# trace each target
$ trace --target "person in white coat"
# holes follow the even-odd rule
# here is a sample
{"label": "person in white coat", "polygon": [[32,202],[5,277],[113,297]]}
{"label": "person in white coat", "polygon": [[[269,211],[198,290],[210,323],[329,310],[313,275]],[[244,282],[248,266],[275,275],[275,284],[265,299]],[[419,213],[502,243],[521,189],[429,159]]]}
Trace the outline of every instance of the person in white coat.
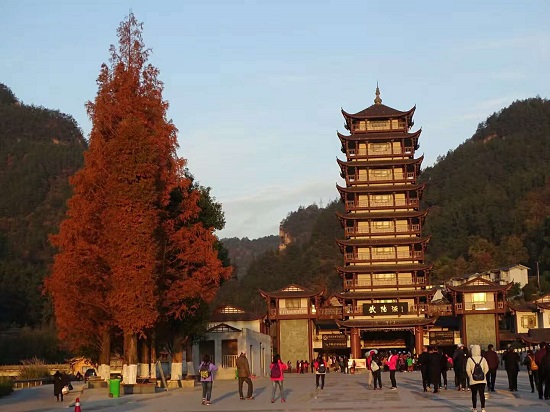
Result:
{"label": "person in white coat", "polygon": [[[486,360],[481,355],[481,349],[479,345],[471,345],[470,349],[471,355],[467,360],[466,365],[466,372],[469,379],[472,398],[472,411],[477,412],[477,394],[479,393],[481,408],[481,412],[486,412],[485,407],[485,396],[486,376],[489,370],[489,367]],[[481,372],[476,371],[476,366],[481,368]]]}

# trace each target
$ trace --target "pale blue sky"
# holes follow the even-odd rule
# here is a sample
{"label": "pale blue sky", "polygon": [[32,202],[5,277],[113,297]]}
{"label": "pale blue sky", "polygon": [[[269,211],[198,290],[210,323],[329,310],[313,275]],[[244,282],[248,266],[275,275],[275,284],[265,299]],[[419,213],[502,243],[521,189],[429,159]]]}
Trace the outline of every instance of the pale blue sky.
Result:
{"label": "pale blue sky", "polygon": [[188,159],[188,167],[202,185],[212,187],[212,193],[223,205],[228,225],[217,235],[255,238],[278,233],[278,224],[289,212],[312,203],[326,203],[339,197],[334,184],[341,183],[336,157],[343,158],[335,131],[345,132],[340,108],[353,113],[372,105],[377,81],[384,104],[405,111],[417,104],[414,129],[423,128],[418,155],[425,154],[424,168],[474,134],[479,122],[518,99],[538,96],[549,98],[550,44],[550,1],[269,1],[106,1],[46,1],[0,0],[0,81],[10,87],[22,102],[56,109],[74,116],[87,136],[91,127],[83,103],[95,97],[100,64],[108,61],[110,44],[117,44],[116,29],[131,9],[144,26],[144,41],[153,51],[150,62],[160,69],[160,77],[165,83],[164,98],[170,102],[169,116],[179,129],[180,155]]}

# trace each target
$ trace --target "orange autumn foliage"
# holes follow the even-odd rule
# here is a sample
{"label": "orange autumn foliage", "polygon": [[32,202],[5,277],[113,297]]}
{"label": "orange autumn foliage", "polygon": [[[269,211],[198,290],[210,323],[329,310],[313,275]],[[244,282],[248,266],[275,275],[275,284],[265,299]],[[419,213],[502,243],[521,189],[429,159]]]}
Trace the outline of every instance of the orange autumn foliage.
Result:
{"label": "orange autumn foliage", "polygon": [[200,196],[184,173],[185,160],[177,157],[177,129],[165,116],[169,104],[162,99],[163,84],[158,79],[158,69],[146,63],[149,53],[142,41],[141,26],[131,13],[118,29],[119,48],[111,47],[111,66],[103,65],[97,82],[99,87],[95,100],[86,105],[93,124],[84,168],[72,180],[74,195],[70,202],[66,219],[52,242],[60,251],[55,257],[51,276],[46,280],[46,288],[52,295],[60,336],[77,347],[82,339],[74,336],[75,311],[87,318],[78,328],[78,333],[86,337],[99,333],[99,328],[114,326],[126,333],[139,334],[157,325],[160,316],[180,318],[193,312],[195,306],[188,299],[212,299],[221,281],[230,276],[230,268],[223,267],[213,246],[216,239],[212,228],[205,228],[197,219],[200,209],[197,203]]}

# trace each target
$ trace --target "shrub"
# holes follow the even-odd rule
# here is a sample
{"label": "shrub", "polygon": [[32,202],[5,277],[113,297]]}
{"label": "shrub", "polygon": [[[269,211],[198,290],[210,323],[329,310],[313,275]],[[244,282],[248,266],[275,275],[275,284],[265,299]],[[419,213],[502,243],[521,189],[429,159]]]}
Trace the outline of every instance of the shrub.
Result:
{"label": "shrub", "polygon": [[34,358],[27,360],[22,361],[23,367],[21,368],[21,372],[18,379],[22,380],[31,379],[39,379],[49,377],[50,373],[49,369],[45,366],[43,361],[35,357]]}
{"label": "shrub", "polygon": [[12,379],[7,377],[0,377],[0,397],[8,395],[12,393],[13,391],[13,386],[14,384]]}

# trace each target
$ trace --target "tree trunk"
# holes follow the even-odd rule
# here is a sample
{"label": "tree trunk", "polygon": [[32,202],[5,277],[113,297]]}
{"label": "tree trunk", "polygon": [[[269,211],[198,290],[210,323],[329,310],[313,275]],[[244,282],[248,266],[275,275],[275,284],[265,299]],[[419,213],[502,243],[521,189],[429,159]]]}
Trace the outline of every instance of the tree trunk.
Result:
{"label": "tree trunk", "polygon": [[187,379],[194,379],[197,374],[192,357],[192,345],[191,340],[188,336],[183,339],[183,347],[185,348],[186,358],[186,365]]}
{"label": "tree trunk", "polygon": [[123,381],[127,384],[135,384],[137,376],[137,362],[138,358],[137,343],[137,334],[130,332],[124,332],[124,352]]}
{"label": "tree trunk", "polygon": [[151,357],[150,362],[151,366],[150,367],[150,379],[152,379],[156,380],[157,365],[156,364],[157,360],[156,343],[156,332],[152,331],[151,335],[150,346],[150,353]]}
{"label": "tree trunk", "polygon": [[183,349],[181,336],[179,334],[174,337],[173,344],[173,348],[171,370],[171,380],[182,380],[183,368],[182,362],[183,360]]}
{"label": "tree trunk", "polygon": [[105,328],[100,332],[101,336],[99,360],[98,375],[105,380],[110,379],[110,369],[111,347],[111,332],[110,328]]}
{"label": "tree trunk", "polygon": [[140,362],[138,365],[138,376],[140,377],[149,378],[150,353],[150,340],[147,338],[143,338],[139,340],[139,348]]}

